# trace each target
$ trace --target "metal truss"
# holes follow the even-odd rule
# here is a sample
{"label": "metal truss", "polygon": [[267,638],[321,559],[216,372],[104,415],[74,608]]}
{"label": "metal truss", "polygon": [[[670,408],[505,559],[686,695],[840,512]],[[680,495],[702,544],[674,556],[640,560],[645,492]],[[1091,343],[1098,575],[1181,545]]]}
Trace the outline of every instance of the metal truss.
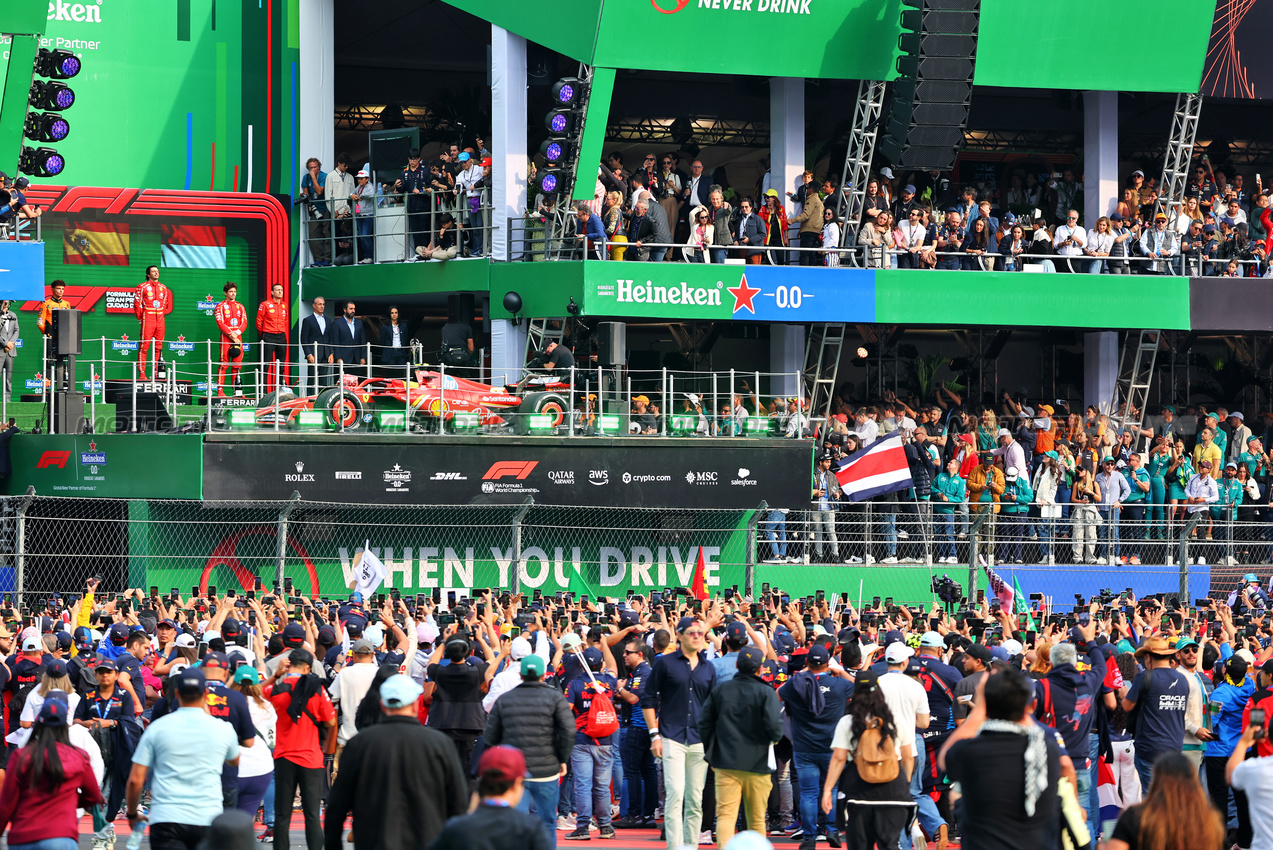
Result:
{"label": "metal truss", "polygon": [[1168,217],[1168,228],[1174,228],[1184,199],[1184,194],[1189,178],[1189,170],[1196,138],[1203,98],[1200,93],[1178,93],[1172,124],[1172,128],[1164,158],[1164,164],[1154,215],[1164,211]]}
{"label": "metal truss", "polygon": [[966,130],[962,151],[984,153],[1023,153],[1071,155],[1082,149],[1082,135],[1078,133],[1063,133],[1035,130]]}
{"label": "metal truss", "polygon": [[[382,127],[382,114],[387,107],[383,104],[347,104],[337,106],[334,111],[335,129],[342,130],[375,129]],[[411,127],[424,127],[431,128],[439,125],[427,106],[420,105],[397,105],[401,109],[403,125]]]}
{"label": "metal truss", "polygon": [[712,146],[727,146],[764,148],[770,145],[770,123],[766,120],[736,120],[707,115],[697,115],[672,118],[642,118],[632,117],[612,118],[607,125],[606,137],[608,142],[637,142],[654,144],[683,146],[691,142],[703,147]]}
{"label": "metal truss", "polygon": [[845,217],[841,229],[841,245],[856,245],[866,190],[877,140],[886,86],[883,80],[862,80],[859,84],[859,90],[854,112],[854,123],[849,137],[844,166],[840,185],[850,187]]}

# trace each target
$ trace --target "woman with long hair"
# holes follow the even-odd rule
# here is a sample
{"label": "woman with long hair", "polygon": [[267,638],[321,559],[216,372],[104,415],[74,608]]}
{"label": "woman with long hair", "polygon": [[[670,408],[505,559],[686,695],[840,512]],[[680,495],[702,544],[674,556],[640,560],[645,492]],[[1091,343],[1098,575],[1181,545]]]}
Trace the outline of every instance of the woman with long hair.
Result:
{"label": "woman with long hair", "polygon": [[985,407],[981,412],[977,429],[978,446],[981,451],[993,451],[997,446],[999,423],[993,408]]}
{"label": "woman with long hair", "polygon": [[[899,835],[909,820],[914,802],[908,785],[915,761],[913,740],[899,741],[895,720],[879,686],[879,674],[870,670],[859,672],[845,715],[838,721],[832,743],[832,754],[821,796],[821,807],[829,816],[835,807],[837,788],[844,794],[847,813],[845,835],[847,847],[863,850],[878,847],[884,850],[892,850],[898,846]],[[864,741],[868,744],[885,743],[893,752],[884,751],[880,756],[898,755],[898,774],[887,782],[870,782],[860,776],[855,760],[857,749]],[[871,735],[863,736],[870,729]]]}
{"label": "woman with long hair", "polygon": [[1179,752],[1167,752],[1158,757],[1153,766],[1153,779],[1144,800],[1123,811],[1105,848],[1109,850],[1219,850],[1225,842],[1225,829],[1220,815],[1212,806],[1199,781],[1197,769]]}
{"label": "woman with long hair", "polygon": [[[605,196],[603,212],[601,214],[607,242],[626,242],[628,237],[624,234],[623,197],[618,191],[610,191]],[[623,260],[624,246],[611,245],[609,255],[612,260]]]}
{"label": "woman with long hair", "polygon": [[[255,732],[255,740],[252,747],[241,750],[238,781],[238,798],[235,807],[253,817],[273,784],[273,752],[275,741],[277,714],[272,704],[262,696],[260,672],[254,667],[244,663],[235,670],[231,687],[244,695]],[[272,824],[267,824],[267,828],[272,839]]]}
{"label": "woman with long hair", "polygon": [[987,267],[984,262],[985,255],[994,251],[987,220],[980,216],[973,220],[963,247],[964,252],[967,256],[961,259],[961,267],[965,270],[985,270]]}
{"label": "woman with long hair", "polygon": [[21,707],[20,724],[23,729],[31,729],[50,691],[58,690],[67,695],[68,707],[73,717],[80,700],[69,677],[69,670],[65,661],[54,659],[43,668],[39,685],[28,694],[26,703]]}
{"label": "woman with long hair", "polygon": [[1109,257],[1112,249],[1114,238],[1110,228],[1110,219],[1102,215],[1096,222],[1094,227],[1089,234],[1088,242],[1084,249],[1085,254],[1089,259],[1084,263],[1086,274],[1100,274],[1105,259]]}
{"label": "woman with long hair", "polygon": [[828,206],[824,209],[824,225],[821,236],[822,248],[827,249],[823,255],[823,266],[834,268],[840,266],[840,254],[838,250],[841,240],[841,227],[835,211],[832,207]]}
{"label": "woman with long hair", "polygon": [[710,221],[710,216],[706,207],[698,206],[691,213],[689,218],[690,232],[682,254],[689,263],[706,263],[710,262],[709,248],[712,242],[714,229]]}
{"label": "woman with long hair", "polygon": [[1185,486],[1195,473],[1190,454],[1186,451],[1183,439],[1176,438],[1165,475],[1166,487],[1166,497],[1168,506],[1167,515],[1168,522],[1172,524],[1184,521],[1186,512],[1185,502],[1186,498]]}
{"label": "woman with long hair", "polygon": [[0,794],[0,830],[8,828],[8,846],[14,850],[74,850],[78,847],[79,819],[76,810],[98,805],[104,802],[87,754],[70,743],[68,729],[70,713],[64,700],[54,697],[43,702],[29,739],[23,747],[13,752],[8,764]]}

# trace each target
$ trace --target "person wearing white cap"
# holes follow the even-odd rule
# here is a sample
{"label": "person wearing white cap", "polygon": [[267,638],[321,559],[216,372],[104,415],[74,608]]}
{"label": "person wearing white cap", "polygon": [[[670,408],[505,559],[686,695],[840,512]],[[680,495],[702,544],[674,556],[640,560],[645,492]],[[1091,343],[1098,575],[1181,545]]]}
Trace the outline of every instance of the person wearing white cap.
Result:
{"label": "person wearing white cap", "polygon": [[[954,689],[963,678],[962,673],[942,660],[945,644],[942,634],[928,630],[920,639],[918,658],[922,670],[920,680],[926,692],[930,723],[922,733],[917,730],[915,738],[915,767],[910,786],[912,797],[917,804],[919,824],[926,834],[934,838],[938,845],[944,847],[949,829],[928,792],[945,788],[942,773],[936,766],[936,756],[955,726],[955,707]],[[909,833],[902,836],[902,846],[909,847]]]}
{"label": "person wearing white cap", "polygon": [[358,171],[355,185],[350,196],[350,202],[354,215],[357,238],[356,243],[356,256],[358,264],[371,264],[374,259],[373,231],[374,217],[378,191],[377,184],[370,181],[370,171],[363,169]]}
{"label": "person wearing white cap", "polygon": [[999,447],[991,451],[995,456],[1001,458],[1005,469],[1012,467],[1022,470],[1028,469],[1024,447],[1014,439],[1012,432],[1002,427],[997,431],[996,438]]}
{"label": "person wearing white cap", "polygon": [[[879,687],[893,716],[897,732],[895,742],[899,757],[904,742],[915,742],[917,751],[916,756],[923,751],[922,744],[917,734],[917,729],[927,729],[930,724],[930,711],[927,693],[919,682],[905,674],[907,663],[914,653],[906,644],[899,641],[888,644],[885,650],[885,660],[888,669],[886,674],[879,677]],[[919,776],[920,772],[916,764],[915,776]]]}
{"label": "person wearing white cap", "polygon": [[1027,516],[1034,494],[1027,477],[1021,476],[1019,467],[1009,466],[1005,472],[1005,488],[1000,500],[1001,504],[1000,521],[1003,533],[997,548],[997,558],[1000,563],[1022,563],[1022,543]]}
{"label": "person wearing white cap", "polygon": [[509,653],[512,663],[492,678],[487,694],[482,699],[483,708],[489,713],[499,697],[509,690],[519,685],[522,680],[520,668],[521,659],[531,654],[533,650],[531,643],[524,637],[519,636],[510,640]]}

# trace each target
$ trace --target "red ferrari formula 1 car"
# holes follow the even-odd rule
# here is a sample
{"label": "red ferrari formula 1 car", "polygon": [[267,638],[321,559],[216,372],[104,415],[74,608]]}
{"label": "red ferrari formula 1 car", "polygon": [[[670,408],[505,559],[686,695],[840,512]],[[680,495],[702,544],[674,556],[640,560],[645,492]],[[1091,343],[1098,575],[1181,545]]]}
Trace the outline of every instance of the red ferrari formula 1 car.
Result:
{"label": "red ferrari formula 1 car", "polygon": [[321,410],[328,428],[350,430],[367,429],[376,419],[376,411],[409,412],[407,430],[434,430],[438,419],[449,420],[458,412],[476,412],[482,426],[508,425],[517,433],[527,433],[528,414],[554,414],[553,427],[564,423],[569,410],[569,385],[554,378],[528,378],[520,384],[497,387],[432,371],[417,370],[411,383],[399,378],[362,378],[346,373],[343,386],[325,389],[316,396],[296,396],[286,391],[265,395],[256,408],[257,424],[261,426],[288,425],[300,411]]}

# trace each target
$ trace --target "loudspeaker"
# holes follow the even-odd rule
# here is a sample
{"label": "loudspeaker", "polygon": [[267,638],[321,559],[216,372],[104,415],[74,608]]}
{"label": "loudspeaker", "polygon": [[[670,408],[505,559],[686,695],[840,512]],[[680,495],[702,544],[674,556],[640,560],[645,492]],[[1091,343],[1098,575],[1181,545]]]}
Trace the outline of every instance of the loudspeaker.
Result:
{"label": "loudspeaker", "polygon": [[372,174],[372,182],[379,183],[387,182],[392,183],[398,178],[402,170],[408,166],[408,155],[411,148],[420,148],[420,133],[419,128],[412,127],[399,129],[370,131],[370,147],[369,158]]}
{"label": "loudspeaker", "polygon": [[116,402],[116,432],[131,431],[135,420],[137,432],[166,430],[172,427],[171,417],[163,402],[162,394],[151,392],[137,392],[136,397],[136,409],[133,408],[133,394],[122,395]]}
{"label": "loudspeaker", "polygon": [[[79,392],[60,391],[53,394],[51,403],[54,429],[57,434],[79,434],[84,433],[84,406],[85,396]],[[58,312],[70,312],[68,311],[54,311]]]}
{"label": "loudspeaker", "polygon": [[82,314],[79,310],[66,309],[51,311],[53,328],[52,339],[53,349],[51,353],[56,356],[73,355],[81,355],[81,324]]}
{"label": "loudspeaker", "polygon": [[598,361],[600,366],[623,366],[626,361],[626,324],[618,322],[603,322],[597,324],[594,335],[598,346]]}
{"label": "loudspeaker", "polygon": [[902,54],[897,61],[898,78],[894,85],[890,114],[885,120],[886,134],[880,141],[880,151],[893,165],[904,168],[950,170],[962,145],[969,112],[974,71],[980,0],[903,0],[902,29],[899,44]]}

